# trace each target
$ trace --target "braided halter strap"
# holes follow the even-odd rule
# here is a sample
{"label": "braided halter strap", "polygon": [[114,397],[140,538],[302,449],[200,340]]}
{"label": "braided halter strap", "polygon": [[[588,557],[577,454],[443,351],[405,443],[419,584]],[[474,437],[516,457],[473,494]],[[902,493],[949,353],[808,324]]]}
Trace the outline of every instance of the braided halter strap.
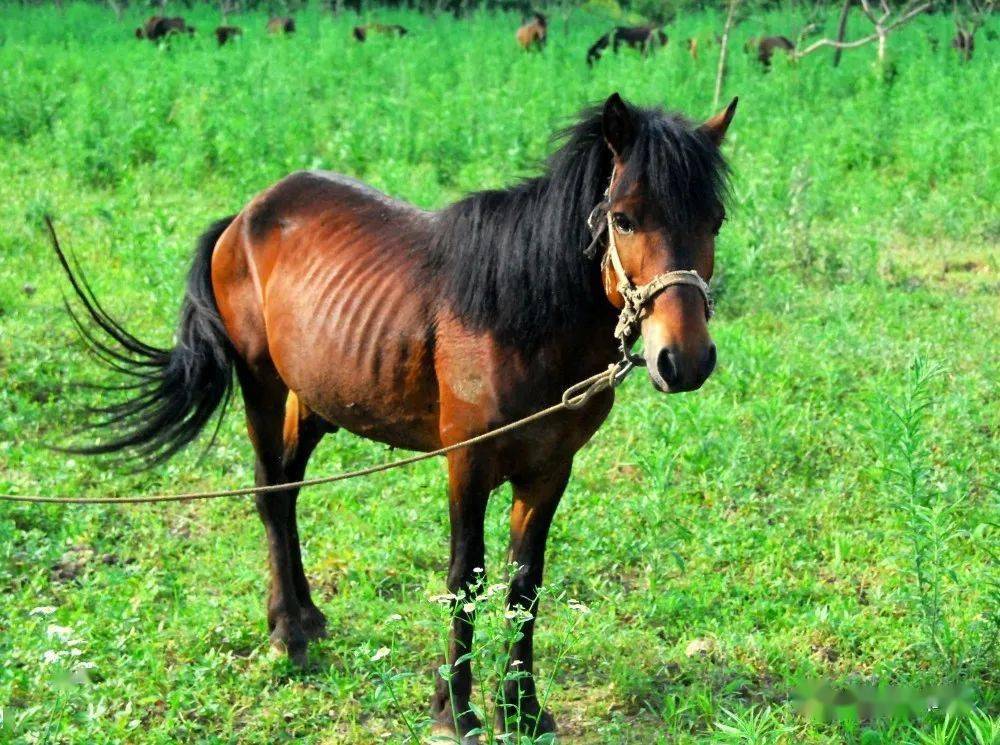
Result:
{"label": "braided halter strap", "polygon": [[[658,274],[650,282],[637,287],[628,276],[624,268],[618,251],[611,210],[607,210],[606,219],[608,230],[608,246],[602,264],[602,270],[610,261],[618,280],[617,289],[624,302],[614,334],[621,343],[624,351],[628,349],[639,334],[639,327],[644,316],[645,308],[658,295],[669,287],[681,285],[687,285],[697,288],[704,299],[706,318],[711,318],[714,313],[714,305],[709,286],[696,270],[677,270]],[[635,356],[626,351],[626,355],[635,362]]]}

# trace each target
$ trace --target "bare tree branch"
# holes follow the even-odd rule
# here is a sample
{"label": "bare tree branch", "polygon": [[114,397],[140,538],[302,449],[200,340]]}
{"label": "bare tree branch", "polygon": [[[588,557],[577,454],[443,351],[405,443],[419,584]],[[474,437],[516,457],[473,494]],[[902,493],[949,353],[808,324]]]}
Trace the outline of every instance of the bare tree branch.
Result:
{"label": "bare tree branch", "polygon": [[959,11],[957,0],[953,0],[953,15],[956,28],[959,32],[963,31],[973,37],[978,29],[983,26],[988,18],[993,12],[996,4],[996,0],[990,0],[982,4],[975,0],[969,0],[969,4],[971,8],[970,17],[964,17]]}
{"label": "bare tree branch", "polygon": [[726,62],[728,51],[729,35],[734,22],[736,11],[742,0],[729,0],[728,5],[728,11],[720,43],[720,50],[715,85],[713,104],[713,110],[718,108],[725,74]]}
{"label": "bare tree branch", "polygon": [[[857,48],[886,37],[889,33],[898,28],[932,7],[932,2],[924,2],[914,7],[891,23],[884,26],[878,21],[873,21],[877,31],[867,36],[848,42],[839,41],[827,38],[818,40],[804,49],[793,51],[794,58],[799,59],[823,48],[830,47],[837,49],[850,49]],[[873,17],[867,5],[867,0],[862,0],[862,7],[869,18]]]}

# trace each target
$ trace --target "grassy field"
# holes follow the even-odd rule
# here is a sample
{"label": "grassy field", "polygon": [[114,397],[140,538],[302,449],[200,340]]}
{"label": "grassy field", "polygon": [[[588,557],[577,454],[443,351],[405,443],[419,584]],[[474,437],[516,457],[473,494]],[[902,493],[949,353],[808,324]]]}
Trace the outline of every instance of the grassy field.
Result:
{"label": "grassy field", "polygon": [[[763,74],[740,49],[748,35],[791,32],[794,18],[772,13],[739,26],[725,95],[742,97],[726,148],[734,169],[734,199],[717,258],[719,370],[700,392],[666,399],[637,376],[625,385],[609,422],[580,455],[550,541],[547,594],[537,635],[540,680],[567,743],[994,743],[1000,741],[1000,579],[998,575],[1000,427],[1000,137],[1000,43],[979,36],[974,61],[962,66],[946,45],[953,29],[947,17],[923,17],[889,41],[891,71],[873,70],[873,49],[848,52],[837,70],[825,52]],[[154,343],[168,345],[194,237],[291,169],[322,167],[346,173],[428,208],[535,172],[553,133],[585,105],[618,90],[627,98],[704,117],[712,113],[713,49],[692,62],[680,40],[715,33],[717,16],[687,16],[668,28],[672,44],[649,60],[627,52],[587,70],[583,53],[607,23],[584,12],[554,23],[546,52],[524,56],[513,43],[514,15],[432,19],[400,12],[377,16],[412,29],[405,40],[348,41],[355,18],[303,13],[294,39],[265,38],[263,15],[235,17],[246,37],[221,51],[207,33],[218,20],[209,9],[187,13],[200,35],[162,48],[130,38],[139,13],[118,22],[104,9],[71,3],[64,9],[3,7],[0,29],[0,492],[108,495],[251,484],[251,454],[238,410],[226,417],[218,444],[199,461],[197,447],[150,473],[131,474],[101,461],[62,456],[43,447],[65,441],[90,395],[78,383],[101,378],[60,307],[64,283],[45,239],[40,216],[50,212],[109,310]],[[0,505],[0,742],[402,742],[423,729],[432,676],[443,647],[447,611],[427,598],[443,591],[448,541],[443,467],[433,462],[304,494],[299,511],[307,568],[332,630],[303,672],[268,654],[265,621],[266,557],[262,531],[249,500],[157,507],[64,508]],[[792,692],[815,679],[839,687],[964,685],[965,707],[932,706],[908,718],[844,717],[824,722],[797,712]],[[327,439],[314,458],[311,474],[327,474],[393,457],[384,447],[342,434]],[[488,517],[491,572],[501,575],[509,491],[495,494]]]}

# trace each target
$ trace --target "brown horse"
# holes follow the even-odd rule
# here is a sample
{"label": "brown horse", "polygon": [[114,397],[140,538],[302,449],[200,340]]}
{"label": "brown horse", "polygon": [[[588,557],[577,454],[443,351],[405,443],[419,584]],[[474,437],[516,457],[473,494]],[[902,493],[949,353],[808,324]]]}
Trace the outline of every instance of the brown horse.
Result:
{"label": "brown horse", "polygon": [[187,25],[183,17],[165,17],[156,15],[149,18],[144,25],[135,29],[135,35],[137,39],[145,39],[155,42],[177,34],[185,33],[192,35],[196,32],[195,28]]}
{"label": "brown horse", "polygon": [[274,35],[277,34],[293,34],[296,30],[295,20],[290,17],[276,17],[269,20],[266,27],[267,33]]}
{"label": "brown horse", "polygon": [[217,27],[214,32],[217,42],[220,47],[242,35],[242,31],[241,27],[223,25]]}
{"label": "brown horse", "polygon": [[535,12],[532,20],[519,27],[516,33],[516,40],[525,51],[542,50],[547,40],[547,18],[543,13]]}
{"label": "brown horse", "polygon": [[[606,367],[621,355],[615,340],[616,316],[638,284],[648,294],[628,343],[641,333],[650,380],[663,393],[698,389],[715,368],[716,352],[709,335],[706,281],[713,275],[715,238],[723,222],[727,169],[719,149],[737,103],[698,127],[678,115],[631,106],[615,94],[571,128],[543,174],[502,190],[478,192],[435,213],[418,209],[344,176],[322,172],[296,172],[255,197],[239,214],[216,222],[198,244],[173,349],[160,349],[139,341],[109,316],[63,262],[93,324],[79,324],[94,351],[133,379],[123,402],[99,409],[113,437],[81,453],[130,452],[156,463],[190,442],[228,400],[236,373],[256,458],[256,482],[263,486],[301,480],[311,454],[324,435],[340,428],[393,446],[425,451],[461,441],[557,402],[565,387]],[[614,394],[605,390],[576,411],[565,411],[493,441],[448,454],[451,553],[447,584],[452,593],[475,591],[484,562],[484,516],[490,492],[507,480],[513,485],[509,557],[516,567],[507,601],[536,615],[547,534],[577,452],[593,435],[611,410]],[[313,601],[302,563],[296,519],[297,488],[256,496],[269,547],[271,589],[266,614],[272,643],[302,664],[309,640],[324,635],[326,620]],[[451,682],[438,678],[432,706],[436,729],[466,735],[479,724],[469,705],[473,676],[468,658],[475,619],[458,605],[450,636]],[[539,708],[533,677],[533,619],[511,651],[526,674],[507,681],[498,707],[506,728],[553,731],[553,719]],[[684,283],[655,284],[678,273],[688,278]]]}
{"label": "brown horse", "polygon": [[402,37],[408,35],[408,30],[401,25],[395,24],[387,24],[374,23],[353,27],[352,34],[358,42],[365,42],[369,34],[376,34],[390,36]]}

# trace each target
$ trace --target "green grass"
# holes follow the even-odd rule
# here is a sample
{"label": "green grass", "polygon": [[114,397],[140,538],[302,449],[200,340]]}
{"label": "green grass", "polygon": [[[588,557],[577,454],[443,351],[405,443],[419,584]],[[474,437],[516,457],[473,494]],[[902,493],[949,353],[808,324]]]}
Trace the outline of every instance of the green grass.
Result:
{"label": "green grass", "polygon": [[[836,71],[825,52],[763,75],[740,49],[749,34],[789,32],[793,18],[772,13],[739,26],[725,94],[742,97],[726,148],[734,170],[734,199],[717,258],[719,370],[699,393],[665,399],[637,375],[625,385],[609,422],[580,455],[550,541],[547,599],[538,630],[539,674],[568,743],[922,743],[992,741],[1000,727],[999,661],[993,656],[956,668],[930,647],[911,547],[931,541],[938,605],[962,655],[990,654],[983,632],[997,601],[1000,334],[999,44],[981,35],[972,64],[960,65],[946,45],[952,29],[947,17],[923,17],[889,40],[895,75],[876,74],[872,49],[849,51]],[[238,410],[224,421],[219,443],[199,462],[197,447],[149,474],[129,474],[99,461],[58,455],[43,446],[65,441],[89,396],[77,383],[101,377],[59,306],[64,288],[39,220],[48,211],[109,309],[152,342],[169,344],[193,239],[212,219],[239,209],[256,192],[297,167],[340,170],[428,208],[535,171],[552,134],[582,106],[617,90],[630,99],[708,117],[714,77],[712,49],[691,62],[681,40],[719,27],[716,15],[685,16],[669,29],[672,44],[652,59],[610,54],[591,72],[583,63],[585,49],[605,24],[583,12],[555,25],[545,54],[520,55],[512,36],[517,17],[479,15],[461,22],[388,12],[377,18],[411,27],[411,37],[356,45],[347,39],[355,18],[303,13],[294,39],[266,39],[263,14],[232,19],[247,30],[241,42],[218,51],[206,33],[217,20],[208,8],[187,14],[202,33],[163,49],[129,38],[139,12],[119,24],[104,9],[73,3],[64,9],[3,7],[0,37],[0,491],[110,495],[245,485],[252,481],[251,455]],[[389,645],[403,713],[417,724],[424,714],[445,634],[445,613],[427,598],[443,591],[448,541],[443,465],[432,462],[304,494],[300,509],[307,568],[333,631],[303,673],[266,653],[264,541],[252,504],[241,500],[149,508],[0,506],[0,740],[64,742],[404,742],[407,727],[373,681],[371,653]],[[797,714],[789,695],[804,680],[930,687],[958,675],[985,719],[949,719],[935,711],[907,721],[815,722]],[[921,528],[885,470],[895,446],[886,411],[913,394],[910,366],[916,356],[945,371],[928,382],[920,446],[911,453],[927,504],[946,504],[948,524]],[[310,473],[327,474],[392,457],[382,446],[339,433],[320,447]],[[509,490],[501,489],[487,515],[491,571],[502,567]],[[712,640],[710,655],[687,657],[693,639]],[[571,597],[592,608],[582,619],[567,605]],[[571,628],[567,658],[551,674]]]}

